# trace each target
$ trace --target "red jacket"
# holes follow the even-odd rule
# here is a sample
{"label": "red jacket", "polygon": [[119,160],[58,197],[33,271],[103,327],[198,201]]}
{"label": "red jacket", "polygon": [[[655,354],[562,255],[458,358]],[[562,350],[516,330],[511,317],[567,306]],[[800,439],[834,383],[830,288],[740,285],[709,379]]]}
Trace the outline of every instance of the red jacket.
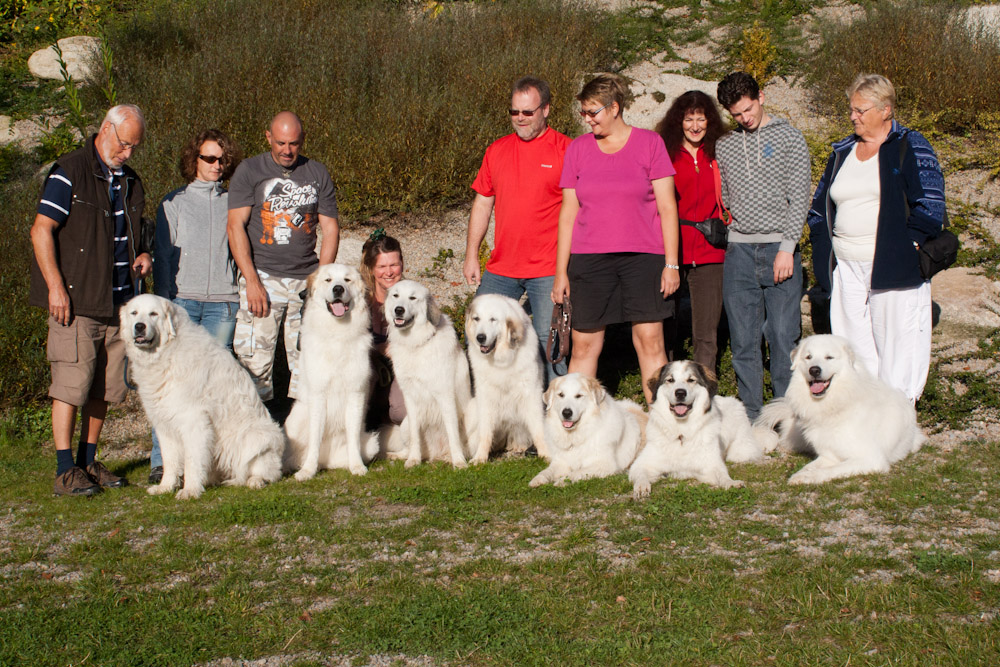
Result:
{"label": "red jacket", "polygon": [[[713,168],[713,161],[709,160],[703,148],[699,147],[697,155],[697,171],[695,165],[695,158],[683,147],[674,155],[670,156],[676,171],[674,178],[677,200],[679,218],[695,222],[701,221],[711,217],[722,217],[716,202]],[[725,257],[725,250],[716,248],[709,244],[701,232],[689,225],[681,225],[681,246],[680,263],[686,265],[694,265],[722,263]]]}

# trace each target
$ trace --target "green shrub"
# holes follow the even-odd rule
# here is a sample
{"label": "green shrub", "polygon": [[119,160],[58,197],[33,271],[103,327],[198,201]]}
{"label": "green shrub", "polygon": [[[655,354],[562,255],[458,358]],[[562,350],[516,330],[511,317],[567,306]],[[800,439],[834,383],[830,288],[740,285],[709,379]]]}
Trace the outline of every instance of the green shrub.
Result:
{"label": "green shrub", "polygon": [[941,3],[905,2],[901,3],[879,3],[869,6],[864,16],[850,24],[828,24],[822,30],[822,43],[811,63],[810,80],[816,100],[822,107],[842,113],[848,109],[844,92],[857,74],[867,72],[879,73],[888,77],[896,87],[899,116],[914,127],[953,130],[975,125],[979,116],[1000,109],[1000,88],[996,84],[996,67],[1000,60],[1000,38],[987,31],[966,26],[960,13]]}
{"label": "green shrub", "polygon": [[236,138],[249,156],[266,148],[263,132],[273,113],[288,108],[302,116],[306,133],[305,154],[328,165],[334,174],[342,212],[349,215],[436,207],[470,199],[469,188],[487,144],[511,129],[506,114],[511,82],[531,72],[550,80],[554,93],[552,125],[565,132],[578,132],[572,101],[579,86],[579,72],[606,68],[610,41],[595,11],[551,0],[443,5],[440,12],[421,12],[372,0],[330,3],[273,0],[194,2],[182,13],[154,0],[150,8],[110,31],[119,101],[140,104],[148,119],[148,134],[134,163],[154,198],[177,186],[175,164],[183,143],[202,127],[219,127]]}

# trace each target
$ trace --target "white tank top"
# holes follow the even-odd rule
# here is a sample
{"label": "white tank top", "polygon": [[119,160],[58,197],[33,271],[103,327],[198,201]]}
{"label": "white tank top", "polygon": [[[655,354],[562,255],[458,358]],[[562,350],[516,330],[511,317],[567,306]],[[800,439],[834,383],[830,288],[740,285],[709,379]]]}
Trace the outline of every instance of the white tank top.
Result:
{"label": "white tank top", "polygon": [[873,261],[880,203],[880,189],[878,155],[861,162],[856,155],[857,144],[855,144],[838,173],[830,189],[830,195],[837,207],[833,229],[833,248],[837,259],[869,262]]}

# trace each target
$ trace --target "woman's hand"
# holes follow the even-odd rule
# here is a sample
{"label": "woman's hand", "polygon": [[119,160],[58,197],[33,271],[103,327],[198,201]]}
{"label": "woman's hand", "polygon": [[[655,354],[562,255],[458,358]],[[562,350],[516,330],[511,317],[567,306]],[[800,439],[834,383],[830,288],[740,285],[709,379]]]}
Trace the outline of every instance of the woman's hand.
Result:
{"label": "woman's hand", "polygon": [[680,278],[679,271],[676,269],[665,267],[661,274],[661,281],[660,290],[664,298],[666,298],[678,290],[680,285]]}
{"label": "woman's hand", "polygon": [[554,279],[553,287],[551,293],[551,298],[554,304],[559,304],[564,303],[564,299],[568,298],[570,289],[568,277],[565,273],[561,274],[557,273]]}

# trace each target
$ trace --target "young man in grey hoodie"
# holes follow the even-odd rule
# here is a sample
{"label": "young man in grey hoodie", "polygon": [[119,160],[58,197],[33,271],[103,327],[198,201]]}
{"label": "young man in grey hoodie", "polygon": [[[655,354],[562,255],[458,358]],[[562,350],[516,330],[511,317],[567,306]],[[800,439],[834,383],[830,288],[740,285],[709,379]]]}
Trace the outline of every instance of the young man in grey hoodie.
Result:
{"label": "young man in grey hoodie", "polygon": [[783,119],[771,117],[763,109],[764,98],[755,79],[742,71],[725,76],[718,86],[718,100],[738,124],[737,129],[719,140],[716,151],[724,200],[733,216],[724,264],[723,299],[729,323],[733,361],[740,396],[751,419],[757,418],[763,406],[763,381],[764,367],[761,350],[761,335],[766,339],[770,353],[770,370],[774,397],[784,396],[791,376],[790,354],[800,337],[800,302],[802,294],[802,277],[798,245],[810,203],[810,158],[803,135]]}

